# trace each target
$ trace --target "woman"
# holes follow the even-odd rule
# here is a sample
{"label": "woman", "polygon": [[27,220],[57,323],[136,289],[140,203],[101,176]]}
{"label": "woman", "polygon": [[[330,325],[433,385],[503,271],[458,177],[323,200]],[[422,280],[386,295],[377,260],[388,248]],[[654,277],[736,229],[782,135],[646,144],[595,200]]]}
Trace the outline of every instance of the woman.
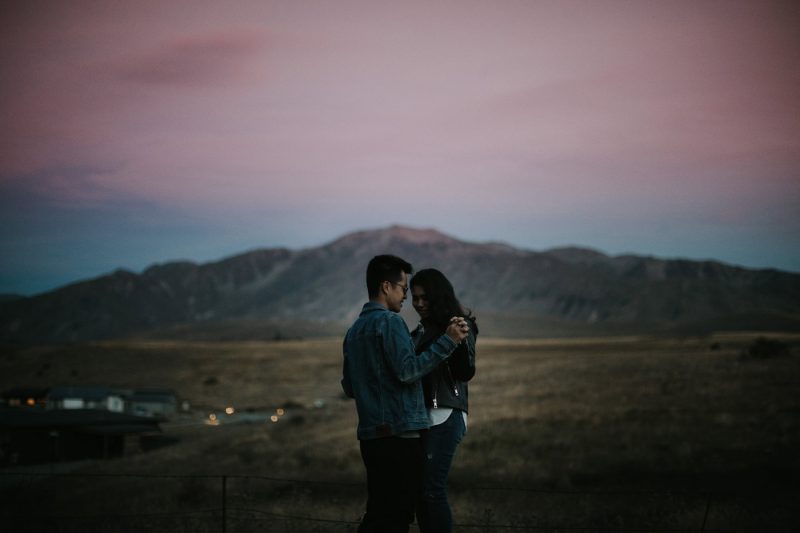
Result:
{"label": "woman", "polygon": [[467,382],[475,375],[475,343],[478,330],[474,317],[462,307],[457,299],[452,285],[440,271],[433,269],[425,269],[418,272],[410,281],[412,303],[420,318],[420,324],[412,333],[418,355],[422,352],[445,331],[452,317],[464,317],[470,328],[469,335],[449,358],[423,379],[423,390],[433,425],[424,435],[422,444],[425,453],[423,487],[422,496],[417,509],[417,518],[421,533],[448,533],[452,531],[452,517],[447,495],[447,478],[457,446],[465,434],[468,405],[468,393]]}

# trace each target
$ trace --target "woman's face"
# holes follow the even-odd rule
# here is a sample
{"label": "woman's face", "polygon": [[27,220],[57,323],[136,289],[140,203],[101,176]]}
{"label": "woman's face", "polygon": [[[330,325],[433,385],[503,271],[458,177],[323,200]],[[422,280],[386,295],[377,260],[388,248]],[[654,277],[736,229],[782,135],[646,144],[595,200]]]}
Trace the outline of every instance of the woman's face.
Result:
{"label": "woman's face", "polygon": [[428,318],[429,314],[428,301],[423,287],[416,285],[412,290],[412,305],[422,320]]}

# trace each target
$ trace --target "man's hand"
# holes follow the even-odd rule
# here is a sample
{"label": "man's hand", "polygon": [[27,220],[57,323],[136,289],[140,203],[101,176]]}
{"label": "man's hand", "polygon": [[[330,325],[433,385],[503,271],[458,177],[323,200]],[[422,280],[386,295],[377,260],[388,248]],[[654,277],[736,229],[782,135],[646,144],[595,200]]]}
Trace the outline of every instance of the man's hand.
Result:
{"label": "man's hand", "polygon": [[469,327],[466,321],[463,317],[451,317],[446,333],[452,340],[458,344],[462,342],[468,335],[469,331]]}

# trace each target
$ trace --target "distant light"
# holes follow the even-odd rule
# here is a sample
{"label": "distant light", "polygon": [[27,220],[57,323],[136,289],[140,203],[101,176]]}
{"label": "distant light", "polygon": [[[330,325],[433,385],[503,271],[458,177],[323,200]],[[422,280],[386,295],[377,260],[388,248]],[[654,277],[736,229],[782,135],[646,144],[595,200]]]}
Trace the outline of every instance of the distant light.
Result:
{"label": "distant light", "polygon": [[285,412],[284,409],[280,408],[278,408],[277,411],[276,410],[278,416],[283,416]]}
{"label": "distant light", "polygon": [[213,413],[209,415],[209,420],[214,421],[218,420],[216,414]]}
{"label": "distant light", "polygon": [[35,404],[36,403],[34,398],[28,398],[26,402],[28,406],[34,406]]}
{"label": "distant light", "polygon": [[234,414],[235,410],[233,407],[227,407],[225,410],[225,411],[227,415],[231,415]]}
{"label": "distant light", "polygon": [[273,414],[270,418],[270,419],[273,423],[278,421],[278,416],[274,415]]}

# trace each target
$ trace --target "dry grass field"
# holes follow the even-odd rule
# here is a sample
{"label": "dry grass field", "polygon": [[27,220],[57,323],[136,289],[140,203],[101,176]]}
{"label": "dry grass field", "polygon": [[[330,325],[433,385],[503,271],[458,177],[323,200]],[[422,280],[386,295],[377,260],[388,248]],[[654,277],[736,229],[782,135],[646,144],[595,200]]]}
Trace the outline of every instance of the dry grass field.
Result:
{"label": "dry grass field", "polygon": [[[768,337],[789,345],[789,353],[769,358],[745,355],[757,334],[741,333],[682,339],[622,337],[546,340],[478,339],[478,372],[471,385],[469,431],[459,450],[451,476],[451,497],[458,531],[797,531],[800,526],[800,335],[774,333]],[[161,341],[121,341],[42,347],[5,347],[0,358],[0,388],[24,385],[95,384],[124,387],[170,387],[191,404],[191,410],[163,425],[165,445],[146,452],[129,445],[124,458],[69,465],[19,467],[0,469],[0,515],[18,531],[228,531],[354,531],[364,503],[363,470],[355,437],[355,408],[340,392],[341,339],[299,341],[198,343]],[[205,423],[211,413],[218,415],[219,425]],[[236,408],[236,416],[223,414],[228,406]]]}

